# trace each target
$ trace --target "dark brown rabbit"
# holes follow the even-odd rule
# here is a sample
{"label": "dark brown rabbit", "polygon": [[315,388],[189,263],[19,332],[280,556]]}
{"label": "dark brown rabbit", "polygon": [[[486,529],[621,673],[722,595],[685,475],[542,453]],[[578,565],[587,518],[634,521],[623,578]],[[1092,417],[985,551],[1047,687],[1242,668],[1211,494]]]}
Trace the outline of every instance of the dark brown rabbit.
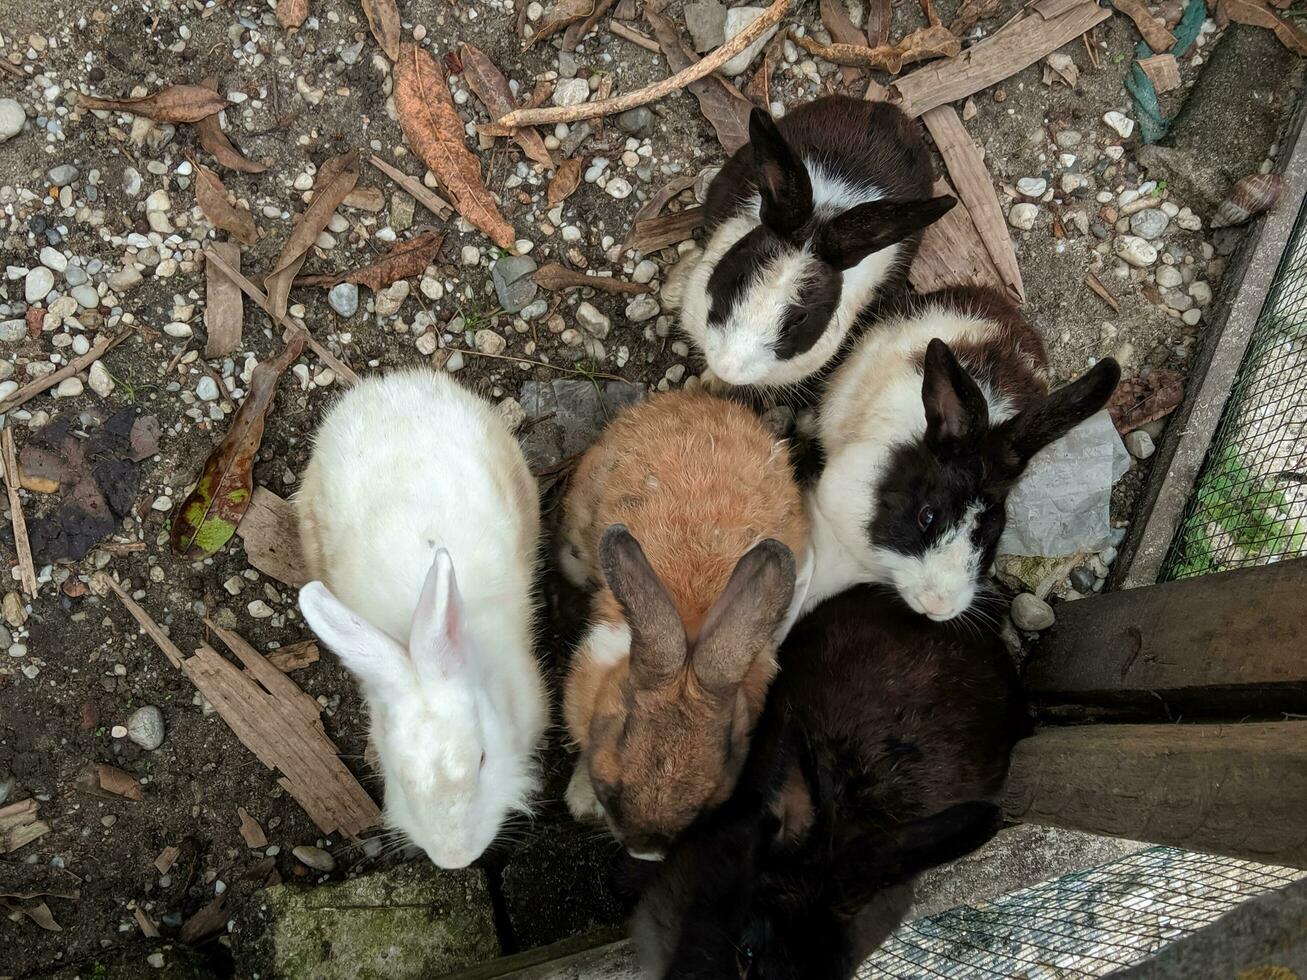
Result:
{"label": "dark brown rabbit", "polygon": [[637,913],[635,936],[649,975],[672,978],[746,977],[758,980],[843,980],[898,924],[910,903],[910,882],[919,871],[969,853],[999,829],[998,810],[990,801],[1002,785],[1012,744],[1029,730],[1016,673],[997,635],[979,634],[917,616],[887,589],[861,585],[823,603],[798,623],[781,649],[781,667],[736,792],[722,809],[700,821],[673,851]]}

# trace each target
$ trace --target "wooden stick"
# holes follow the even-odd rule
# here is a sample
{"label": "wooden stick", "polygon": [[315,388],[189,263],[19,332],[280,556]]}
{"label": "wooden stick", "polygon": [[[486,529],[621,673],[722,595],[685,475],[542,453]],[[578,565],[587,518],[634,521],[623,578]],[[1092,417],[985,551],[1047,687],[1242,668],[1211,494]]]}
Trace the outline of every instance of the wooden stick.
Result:
{"label": "wooden stick", "polygon": [[12,428],[6,427],[0,433],[0,450],[10,506],[14,535],[24,591],[33,598],[37,596],[38,586],[26,525],[19,494],[20,476]]}
{"label": "wooden stick", "polygon": [[1120,303],[1101,281],[1092,273],[1087,273],[1085,280],[1086,285],[1102,299],[1115,312],[1120,312]]}
{"label": "wooden stick", "polygon": [[574,106],[516,110],[496,121],[501,125],[512,126],[538,125],[571,122],[619,113],[658,100],[695,82],[718,70],[736,55],[743,51],[785,16],[789,11],[793,0],[776,0],[773,4],[740,34],[685,70],[650,86],[609,99]]}
{"label": "wooden stick", "polygon": [[81,372],[130,335],[131,331],[126,331],[112,337],[101,335],[86,354],[74,359],[62,368],[35,380],[12,394],[0,404],[0,415],[9,412],[64,380]]}
{"label": "wooden stick", "polygon": [[654,53],[662,53],[657,42],[635,29],[627,26],[617,21],[612,21],[607,29],[613,34]]}
{"label": "wooden stick", "polygon": [[182,668],[183,655],[180,650],[141,606],[135,602],[121,585],[103,570],[94,574],[92,581],[99,591],[113,591],[127,610],[176,668]]}
{"label": "wooden stick", "polygon": [[323,361],[350,384],[357,384],[360,378],[353,370],[316,339],[302,322],[289,316],[279,317],[272,311],[267,295],[248,279],[229,265],[214,250],[205,250],[206,262],[213,262],[216,267],[235,283],[277,324],[292,332],[303,333],[306,342]]}
{"label": "wooden stick", "polygon": [[402,187],[420,203],[442,220],[447,220],[454,212],[453,206],[427,187],[418,179],[392,166],[375,155],[370,155],[370,162]]}

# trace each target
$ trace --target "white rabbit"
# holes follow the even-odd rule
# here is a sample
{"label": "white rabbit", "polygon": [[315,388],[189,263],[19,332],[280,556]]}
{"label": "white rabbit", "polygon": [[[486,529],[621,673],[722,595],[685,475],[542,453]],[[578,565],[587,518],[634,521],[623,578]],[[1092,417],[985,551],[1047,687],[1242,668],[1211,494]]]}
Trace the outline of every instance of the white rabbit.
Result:
{"label": "white rabbit", "polygon": [[525,810],[538,782],[534,752],[548,718],[546,697],[533,651],[534,583],[539,537],[539,504],[536,484],[516,441],[492,406],[443,375],[417,369],[366,379],[336,402],[321,425],[296,503],[303,549],[312,581],[300,591],[300,607],[309,624],[361,683],[371,714],[371,731],[385,783],[386,825],[401,830],[440,867],[459,868],[477,859],[494,840],[509,814]]}

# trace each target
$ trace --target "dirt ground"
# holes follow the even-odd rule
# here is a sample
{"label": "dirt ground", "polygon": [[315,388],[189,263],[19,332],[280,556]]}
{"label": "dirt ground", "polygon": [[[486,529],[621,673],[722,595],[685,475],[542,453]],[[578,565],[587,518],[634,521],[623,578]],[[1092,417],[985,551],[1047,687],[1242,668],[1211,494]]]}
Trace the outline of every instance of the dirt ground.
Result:
{"label": "dirt ground", "polygon": [[[167,545],[172,515],[230,420],[244,369],[280,350],[280,333],[248,302],[243,343],[234,356],[205,364],[202,243],[215,234],[194,204],[188,152],[207,162],[190,126],[133,129],[130,117],[75,109],[75,92],[115,96],[209,76],[237,103],[226,111],[227,129],[248,156],[270,164],[259,176],[222,171],[226,187],[248,203],[263,236],[241,256],[246,272],[269,270],[299,212],[312,170],[334,154],[358,148],[418,174],[390,106],[391,72],[353,0],[317,0],[302,31],[279,28],[269,5],[241,0],[137,0],[126,2],[8,0],[0,14],[0,53],[22,76],[0,72],[0,95],[23,106],[27,127],[0,147],[0,323],[26,319],[26,278],[48,246],[85,271],[101,302],[0,343],[20,385],[53,360],[66,362],[73,337],[134,325],[137,333],[104,358],[113,390],[41,395],[7,417],[20,448],[42,427],[64,421],[86,434],[122,408],[159,419],[159,452],[133,469],[130,512],[106,540],[77,562],[41,563],[41,595],[20,612],[6,605],[7,654],[0,653],[0,805],[33,797],[51,832],[0,859],[0,892],[74,893],[47,901],[62,932],[43,931],[26,918],[0,919],[0,975],[28,976],[138,940],[137,907],[167,935],[223,892],[232,916],[257,885],[246,873],[270,855],[285,880],[315,876],[290,851],[305,843],[334,849],[337,877],[404,859],[404,854],[328,841],[117,604],[88,587],[97,568],[114,574],[187,653],[205,639],[204,616],[235,629],[262,652],[309,637],[289,588],[249,568],[240,541],[198,564],[176,559]],[[1110,253],[1118,233],[1100,211],[1160,172],[1140,166],[1138,132],[1124,140],[1102,122],[1109,109],[1133,114],[1122,84],[1138,35],[1119,15],[1065,49],[1081,70],[1077,88],[1046,84],[1038,64],[977,95],[964,114],[1008,209],[1020,178],[1043,178],[1051,191],[1030,231],[1012,230],[1029,297],[1027,312],[1047,337],[1059,379],[1114,353],[1131,376],[1159,367],[1184,371],[1211,312],[1193,282],[1208,282],[1219,298],[1222,267],[1239,238],[1207,231],[1218,190],[1274,156],[1300,73],[1261,32],[1208,32],[1163,107],[1173,112],[1229,46],[1228,77],[1245,81],[1206,98],[1215,137],[1191,125],[1189,152],[1203,150],[1197,170],[1176,164],[1173,188],[1148,188],[1202,217],[1200,230],[1170,229],[1158,243],[1184,278],[1159,296],[1154,269],[1131,269]],[[330,308],[325,290],[300,288],[291,295],[314,334],[360,372],[430,361],[496,399],[521,399],[524,381],[623,379],[650,387],[681,384],[701,371],[667,316],[630,324],[622,297],[588,297],[613,323],[599,347],[575,329],[578,295],[539,291],[548,309],[531,321],[498,310],[488,240],[459,222],[441,223],[369,165],[359,183],[385,192],[381,211],[341,208],[342,223],[308,260],[306,271],[346,270],[426,227],[447,232],[440,260],[404,296],[360,291],[358,311],[346,319]],[[486,181],[540,265],[554,259],[631,278],[644,257],[616,251],[641,203],[674,176],[721,164],[724,154],[692,96],[682,92],[656,105],[649,133],[631,136],[610,120],[577,151],[636,188],[624,198],[585,182],[554,217],[543,198],[548,176],[505,140],[477,151]],[[622,917],[604,883],[610,847],[571,825],[560,802],[567,771],[565,752],[551,746],[542,812],[524,842],[489,856],[506,951],[555,941]],[[528,93],[535,76],[552,71],[611,78],[618,93],[666,76],[663,58],[599,30],[560,66],[558,38],[522,52],[511,1],[402,0],[406,38],[418,24],[437,57],[472,41]],[[338,387],[308,353],[282,382],[255,470],[256,483],[289,497],[308,458],[308,436]],[[327,657],[292,676],[324,706],[325,725],[352,769],[380,796],[363,763],[365,713],[343,669]],[[799,58],[776,71],[771,98],[789,104],[841,87],[834,66]],[[142,801],[90,795],[78,780],[95,763],[111,763],[142,780]],[[541,655],[556,667],[565,655],[576,598],[556,595],[552,581]],[[166,735],[151,752],[114,732],[144,705],[161,708]],[[271,844],[254,851],[238,834],[237,806],[259,820]],[[174,237],[151,235],[146,200],[162,190]],[[1146,463],[1125,478],[1115,500],[1115,523],[1125,524]],[[455,74],[453,86],[465,119],[486,121],[486,113]],[[915,3],[897,5],[894,37],[924,23]],[[51,495],[22,493],[29,522],[56,509]],[[1122,304],[1116,313],[1082,285],[1093,271]],[[996,31],[1020,6],[1009,0],[971,36]],[[816,3],[796,5],[795,22],[819,30]],[[152,863],[170,845],[183,855],[167,875]],[[142,271],[139,285],[107,286],[126,265]],[[672,247],[654,255],[659,283],[677,256]],[[50,170],[70,164],[78,173],[61,191]],[[224,383],[216,401],[196,394],[214,375]],[[1084,172],[1089,181],[1068,191],[1065,174]],[[6,559],[15,553],[5,518]],[[946,24],[957,5],[938,4]],[[206,947],[221,965],[222,943]],[[522,361],[482,356],[500,350]]]}

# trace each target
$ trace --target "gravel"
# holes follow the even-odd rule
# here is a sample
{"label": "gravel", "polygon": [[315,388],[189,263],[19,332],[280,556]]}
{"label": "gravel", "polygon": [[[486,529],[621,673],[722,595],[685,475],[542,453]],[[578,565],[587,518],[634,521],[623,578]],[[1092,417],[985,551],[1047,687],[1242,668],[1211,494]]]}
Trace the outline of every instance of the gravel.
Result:
{"label": "gravel", "polygon": [[1170,220],[1164,211],[1159,208],[1151,208],[1137,212],[1130,217],[1130,229],[1133,234],[1139,237],[1150,241],[1160,238],[1169,226]]}
{"label": "gravel", "polygon": [[163,714],[157,706],[145,705],[133,712],[127,723],[127,736],[135,744],[148,751],[152,751],[160,747],[164,739],[165,732]]}
{"label": "gravel", "polygon": [[44,300],[53,288],[54,284],[54,275],[51,270],[43,266],[38,266],[27,273],[24,284],[24,297],[26,302],[30,304],[37,304]]}
{"label": "gravel", "polygon": [[1024,592],[1019,594],[1012,600],[1010,613],[1013,624],[1020,629],[1033,632],[1043,630],[1052,626],[1055,621],[1055,615],[1051,606],[1045,601],[1032,593]]}
{"label": "gravel", "polygon": [[342,282],[331,288],[328,293],[328,302],[332,309],[338,316],[347,319],[353,316],[357,311],[359,303],[359,293],[356,283]]}
{"label": "gravel", "polygon": [[6,142],[19,134],[23,129],[26,119],[25,113],[21,105],[15,99],[5,98],[0,100],[0,143]]}
{"label": "gravel", "polygon": [[584,301],[579,304],[576,313],[577,323],[589,334],[598,339],[604,339],[608,336],[611,325],[609,318],[602,313],[588,301]]}

